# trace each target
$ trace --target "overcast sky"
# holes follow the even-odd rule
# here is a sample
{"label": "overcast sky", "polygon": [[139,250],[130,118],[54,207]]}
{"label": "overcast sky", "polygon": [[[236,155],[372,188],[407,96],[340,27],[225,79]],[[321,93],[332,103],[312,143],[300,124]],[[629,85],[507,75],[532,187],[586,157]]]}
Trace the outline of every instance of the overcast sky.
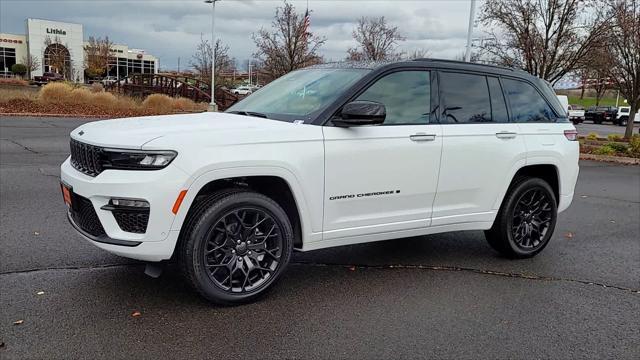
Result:
{"label": "overcast sky", "polygon": [[[83,24],[85,38],[91,35],[102,37],[108,35],[114,42],[126,44],[130,47],[143,49],[160,58],[160,66],[164,69],[175,69],[180,56],[182,69],[188,64],[202,33],[208,39],[211,29],[211,5],[199,0],[135,0],[69,0],[65,1],[49,0],[0,0],[0,32],[25,34],[25,18],[37,18]],[[346,50],[355,45],[351,35],[357,19],[362,16],[385,16],[390,24],[397,26],[407,40],[401,43],[400,49],[409,52],[419,48],[428,50],[432,57],[453,59],[464,52],[470,0],[390,0],[382,1],[360,0],[308,0],[311,12],[311,32],[328,38],[320,53],[328,60],[342,60],[346,55]],[[221,0],[216,7],[216,33],[230,48],[231,56],[246,61],[256,49],[250,35],[263,27],[269,27],[277,7],[282,5],[282,1],[266,0]],[[303,14],[307,5],[307,0],[289,0]]]}

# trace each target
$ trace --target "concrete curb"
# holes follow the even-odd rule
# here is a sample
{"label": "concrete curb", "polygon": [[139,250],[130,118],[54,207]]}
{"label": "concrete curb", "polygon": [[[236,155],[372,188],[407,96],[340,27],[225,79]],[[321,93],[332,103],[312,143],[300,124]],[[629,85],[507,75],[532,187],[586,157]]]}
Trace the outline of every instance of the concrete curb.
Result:
{"label": "concrete curb", "polygon": [[581,153],[580,156],[580,160],[588,160],[608,162],[627,165],[640,165],[640,158],[623,157],[617,156],[598,155]]}

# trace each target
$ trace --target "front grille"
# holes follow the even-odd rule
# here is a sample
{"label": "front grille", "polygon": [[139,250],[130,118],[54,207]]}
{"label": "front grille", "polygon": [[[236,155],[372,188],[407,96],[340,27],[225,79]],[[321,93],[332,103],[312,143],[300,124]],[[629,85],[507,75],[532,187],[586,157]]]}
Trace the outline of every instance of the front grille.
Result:
{"label": "front grille", "polygon": [[117,210],[113,210],[113,215],[116,221],[121,229],[126,232],[137,233],[145,233],[147,226],[149,218],[149,211],[148,209],[145,211],[135,211]]}
{"label": "front grille", "polygon": [[72,204],[71,215],[76,225],[89,234],[93,236],[98,237],[106,234],[104,229],[90,200],[87,199],[74,193],[72,200]]}
{"label": "front grille", "polygon": [[94,177],[101,173],[103,170],[101,159],[101,155],[103,151],[102,147],[87,144],[71,139],[70,143],[71,165],[76,169],[90,176]]}

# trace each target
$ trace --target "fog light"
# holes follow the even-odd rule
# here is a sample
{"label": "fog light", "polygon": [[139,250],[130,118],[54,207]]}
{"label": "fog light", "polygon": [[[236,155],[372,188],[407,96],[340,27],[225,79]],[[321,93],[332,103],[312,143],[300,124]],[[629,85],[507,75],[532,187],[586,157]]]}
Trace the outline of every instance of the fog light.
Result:
{"label": "fog light", "polygon": [[126,199],[111,199],[110,201],[110,205],[112,205],[116,207],[126,207],[145,208],[149,208],[149,204],[148,202],[144,200]]}

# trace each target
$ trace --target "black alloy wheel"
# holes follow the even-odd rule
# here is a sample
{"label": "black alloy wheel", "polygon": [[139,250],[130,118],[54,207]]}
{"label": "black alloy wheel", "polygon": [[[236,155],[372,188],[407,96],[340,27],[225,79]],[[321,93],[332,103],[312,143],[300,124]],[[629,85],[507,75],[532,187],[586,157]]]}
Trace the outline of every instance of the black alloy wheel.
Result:
{"label": "black alloy wheel", "polygon": [[214,226],[209,231],[203,253],[203,262],[210,280],[217,286],[226,291],[233,293],[251,292],[258,289],[266,283],[281,263],[283,245],[282,230],[273,217],[264,210],[254,207],[245,207],[233,210],[222,216]]}
{"label": "black alloy wheel", "polygon": [[533,177],[524,177],[514,180],[505,197],[491,229],[485,231],[485,236],[491,247],[505,256],[513,258],[526,258],[534,256],[544,249],[548,243],[554,231],[557,218],[557,200],[552,188],[545,180]]}
{"label": "black alloy wheel", "polygon": [[203,297],[212,302],[224,305],[233,305],[252,301],[266,293],[279,278],[289,261],[293,247],[293,230],[286,212],[272,199],[264,195],[245,189],[228,189],[199,198],[184,223],[180,237],[179,260],[185,278]]}
{"label": "black alloy wheel", "polygon": [[551,205],[552,199],[548,198],[543,190],[539,188],[531,188],[521,195],[519,200],[514,208],[511,221],[512,236],[517,246],[525,250],[530,251],[541,245],[551,224],[553,216]]}

